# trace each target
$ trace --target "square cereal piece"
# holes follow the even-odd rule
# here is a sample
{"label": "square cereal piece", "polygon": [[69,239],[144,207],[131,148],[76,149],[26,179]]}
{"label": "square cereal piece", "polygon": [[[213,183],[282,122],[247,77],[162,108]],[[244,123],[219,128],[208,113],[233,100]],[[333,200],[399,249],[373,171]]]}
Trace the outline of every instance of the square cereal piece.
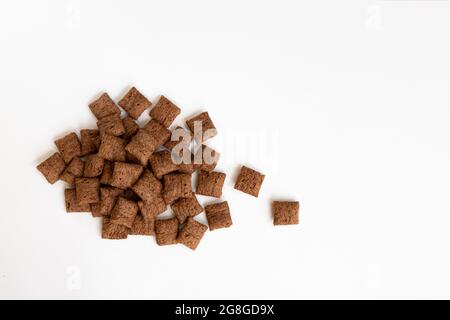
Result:
{"label": "square cereal piece", "polygon": [[147,166],[150,157],[157,148],[157,143],[154,137],[145,130],[144,129],[140,129],[137,134],[133,137],[126,147],[126,151],[134,157],[139,160],[142,166]]}
{"label": "square cereal piece", "polygon": [[122,161],[122,162],[126,160],[126,155],[125,150],[126,142],[124,139],[106,134],[103,134],[101,138],[101,143],[98,154],[103,159],[111,161]]}
{"label": "square cereal piece", "polygon": [[110,183],[113,186],[121,189],[125,189],[130,188],[134,185],[141,175],[143,171],[143,167],[137,164],[132,164],[121,162],[115,162],[112,177]]}
{"label": "square cereal piece", "polygon": [[192,192],[191,175],[182,173],[175,173],[169,174],[164,176],[164,186],[163,197],[166,204],[171,204],[180,198],[186,198],[191,196]]}
{"label": "square cereal piece", "polygon": [[181,113],[181,109],[179,108],[168,99],[162,95],[154,107],[150,112],[151,119],[154,119],[167,128],[171,125],[177,116]]}
{"label": "square cereal piece", "polygon": [[192,218],[188,218],[188,219],[182,230],[178,233],[177,242],[184,245],[195,251],[208,228],[207,226],[200,223],[196,221]]}
{"label": "square cereal piece", "polygon": [[144,96],[133,86],[121,100],[117,103],[127,112],[129,116],[136,120],[137,120],[144,111],[151,106],[151,102]]}
{"label": "square cereal piece", "polygon": [[65,189],[64,193],[65,197],[65,200],[66,212],[70,213],[75,212],[90,212],[91,209],[89,204],[80,204],[77,200],[76,194],[76,190],[74,189]]}
{"label": "square cereal piece", "polygon": [[178,230],[179,226],[177,218],[170,218],[172,219],[155,220],[155,232],[156,240],[157,244],[161,246],[177,244],[177,240]]}
{"label": "square cereal piece", "polygon": [[194,138],[197,142],[201,143],[207,140],[212,138],[217,135],[217,131],[207,111],[200,114],[186,121],[186,123],[191,132],[194,133]]}
{"label": "square cereal piece", "polygon": [[56,140],[55,143],[58,149],[66,164],[69,164],[74,157],[78,157],[81,156],[81,144],[76,133],[73,132],[69,134],[60,139]]}
{"label": "square cereal piece", "polygon": [[205,208],[206,215],[210,230],[212,231],[217,229],[230,227],[232,225],[232,221],[229,208],[227,201],[215,204],[207,205]]}
{"label": "square cereal piece", "polygon": [[79,158],[75,157],[70,163],[64,171],[63,173],[60,177],[61,180],[66,182],[67,183],[73,185],[75,184],[75,178],[78,178],[83,176],[85,163]]}
{"label": "square cereal piece", "polygon": [[149,201],[142,201],[138,202],[138,204],[140,211],[143,216],[147,221],[151,221],[155,219],[158,215],[165,212],[167,207],[161,195]]}
{"label": "square cereal piece", "polygon": [[142,128],[146,131],[155,139],[155,145],[156,145],[155,149],[165,144],[171,137],[171,131],[169,130],[153,119],[152,119]]}
{"label": "square cereal piece", "polygon": [[132,235],[140,235],[149,236],[154,235],[154,220],[148,221],[146,221],[142,215],[143,214],[138,214],[135,218],[129,234]]}
{"label": "square cereal piece", "polygon": [[165,150],[163,151],[157,152],[152,155],[149,160],[152,169],[155,175],[158,179],[160,179],[165,175],[173,172],[178,170],[178,165],[173,162],[172,159],[172,155],[170,151]]}
{"label": "square cereal piece", "polygon": [[129,116],[126,116],[122,121],[125,131],[125,132],[122,137],[123,138],[127,140],[131,139],[139,130],[140,128],[138,124]]}
{"label": "square cereal piece", "polygon": [[97,121],[97,125],[99,129],[100,135],[105,134],[103,133],[109,134],[113,136],[120,136],[124,134],[125,134],[125,129],[120,115],[114,114],[105,117]]}
{"label": "square cereal piece", "polygon": [[94,154],[87,157],[84,169],[84,177],[88,178],[92,178],[101,176],[102,174],[105,163],[104,159],[98,156],[98,154]]}
{"label": "square cereal piece", "polygon": [[266,176],[256,171],[245,166],[242,166],[240,173],[235,184],[234,188],[255,197],[258,197],[260,189],[265,177]]}
{"label": "square cereal piece", "polygon": [[200,170],[198,175],[198,179],[197,184],[196,193],[200,195],[209,196],[213,197],[220,198],[222,194],[222,190],[226,176],[226,174],[221,172],[209,172]]}
{"label": "square cereal piece", "polygon": [[112,114],[116,114],[118,115],[120,114],[120,110],[116,105],[114,102],[107,93],[103,93],[98,99],[90,103],[89,106],[90,109],[97,119],[101,119]]}
{"label": "square cereal piece", "polygon": [[139,210],[138,205],[134,202],[130,200],[126,199],[120,196],[117,200],[115,205],[111,213],[111,222],[115,224],[122,225],[128,228],[131,228],[135,218]]}
{"label": "square cereal piece", "polygon": [[149,170],[145,170],[141,177],[139,179],[134,185],[132,189],[141,199],[145,201],[150,202],[161,195],[162,189],[162,184]]}
{"label": "square cereal piece", "polygon": [[100,211],[101,207],[100,203],[93,203],[95,204],[90,204],[90,211],[92,215],[92,217],[96,218],[100,217],[104,217],[103,216]]}
{"label": "square cereal piece", "polygon": [[100,178],[100,180],[101,184],[106,185],[110,185],[111,180],[112,176],[113,168],[113,163],[109,161],[105,160],[105,162],[102,174]]}
{"label": "square cereal piece", "polygon": [[171,206],[172,210],[181,224],[185,222],[187,218],[196,216],[197,215],[204,211],[203,207],[199,203],[194,193],[192,193],[192,196],[188,198],[181,198],[174,202]]}
{"label": "square cereal piece", "polygon": [[86,156],[88,155],[97,153],[101,142],[99,130],[89,129],[83,129],[80,131],[81,141],[81,156]]}
{"label": "square cereal piece", "polygon": [[113,223],[111,223],[111,219],[107,217],[103,217],[102,230],[102,238],[105,239],[116,240],[120,240],[127,239],[129,231],[129,228],[126,227],[122,225],[118,225]]}
{"label": "square cereal piece", "polygon": [[100,213],[104,216],[109,216],[114,207],[119,196],[123,194],[123,190],[113,187],[101,187],[100,190],[100,199],[101,197],[100,206]]}
{"label": "square cereal piece", "polygon": [[66,167],[66,165],[60,153],[54,153],[54,154],[44,161],[37,166],[37,169],[43,174],[47,181],[51,184],[53,184],[58,181],[61,175],[64,171]]}
{"label": "square cereal piece", "polygon": [[192,136],[190,132],[180,126],[178,126],[172,131],[170,139],[164,144],[164,147],[171,151],[172,149],[180,143],[184,144],[186,149],[188,149],[191,144],[192,140]]}
{"label": "square cereal piece", "polygon": [[197,151],[194,156],[194,169],[197,170],[201,170],[210,172],[214,170],[216,167],[220,159],[220,153],[213,149],[205,145],[202,145]]}
{"label": "square cereal piece", "polygon": [[77,198],[77,202],[81,205],[96,203],[100,202],[100,184],[99,179],[95,178],[76,178],[75,181],[76,194]]}
{"label": "square cereal piece", "polygon": [[299,224],[299,209],[300,207],[299,202],[277,201],[274,201],[273,203],[274,221],[274,225],[294,225]]}

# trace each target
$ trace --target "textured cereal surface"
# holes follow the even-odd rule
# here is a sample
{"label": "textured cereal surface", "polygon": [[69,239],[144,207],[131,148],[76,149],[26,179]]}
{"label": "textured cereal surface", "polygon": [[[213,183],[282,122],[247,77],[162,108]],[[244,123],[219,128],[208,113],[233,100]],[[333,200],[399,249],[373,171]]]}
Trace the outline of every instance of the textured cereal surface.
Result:
{"label": "textured cereal surface", "polygon": [[121,189],[125,189],[130,188],[134,185],[141,175],[144,169],[141,165],[122,162],[115,162],[114,165],[112,176],[110,183],[113,186]]}
{"label": "textured cereal surface", "polygon": [[204,211],[203,207],[201,206],[196,197],[193,193],[192,196],[188,198],[181,198],[174,202],[171,206],[171,208],[181,224],[185,222],[187,218],[196,216],[197,215]]}
{"label": "textured cereal surface", "polygon": [[208,228],[207,226],[200,223],[196,221],[192,218],[188,218],[187,221],[178,235],[177,239],[178,243],[182,244],[191,249],[192,250],[196,250],[200,242]]}
{"label": "textured cereal surface", "polygon": [[[194,139],[198,141],[199,142],[203,142],[207,140],[212,138],[217,135],[217,131],[214,124],[211,119],[208,113],[209,112],[204,112],[197,115],[186,121],[187,126],[194,135]],[[195,123],[201,124],[201,135],[196,134],[195,129]]]}
{"label": "textured cereal surface", "polygon": [[163,194],[164,200],[166,204],[170,204],[180,198],[186,198],[191,196],[192,192],[191,175],[182,173],[175,173],[169,174],[164,176],[164,190]]}
{"label": "textured cereal surface", "polygon": [[88,204],[79,204],[77,200],[76,194],[76,190],[74,189],[65,189],[64,193],[65,197],[65,200],[66,212],[70,213],[79,212],[90,212],[91,210],[90,205]]}
{"label": "textured cereal surface", "polygon": [[97,119],[101,119],[112,114],[116,114],[118,115],[120,114],[120,110],[116,105],[114,102],[107,93],[103,93],[99,98],[89,104],[90,109]]}
{"label": "textured cereal surface", "polygon": [[300,207],[299,202],[293,201],[274,201],[272,205],[273,209],[274,219],[274,225],[294,225],[299,224],[299,211]]}
{"label": "textured cereal surface", "polygon": [[200,195],[209,196],[213,197],[220,198],[222,194],[222,190],[225,180],[226,174],[221,172],[215,172],[199,171],[197,184],[196,193]]}
{"label": "textured cereal surface", "polygon": [[130,229],[125,226],[112,223],[110,218],[106,217],[103,218],[102,229],[102,238],[105,239],[118,240],[122,240],[127,239],[129,232]]}
{"label": "textured cereal surface", "polygon": [[159,246],[165,245],[170,245],[177,244],[177,240],[179,224],[177,218],[173,218],[169,219],[155,220],[155,229],[156,241]]}
{"label": "textured cereal surface", "polygon": [[83,129],[80,131],[81,145],[81,156],[84,156],[97,153],[101,142],[99,130],[91,129]]}
{"label": "textured cereal surface", "polygon": [[81,156],[81,144],[76,133],[72,132],[62,138],[55,141],[55,145],[56,145],[60,153],[66,164],[69,164],[74,157],[78,157]]}
{"label": "textured cereal surface", "polygon": [[265,177],[266,176],[256,171],[245,166],[242,166],[240,173],[235,184],[234,188],[255,197],[258,197],[260,189]]}
{"label": "textured cereal surface", "polygon": [[162,95],[156,104],[150,112],[151,118],[156,120],[162,125],[167,128],[171,125],[177,116],[181,113],[181,109],[179,108],[167,98]]}
{"label": "textured cereal surface", "polygon": [[95,154],[87,157],[85,164],[84,171],[84,177],[91,178],[101,176],[102,174],[105,163],[105,160],[98,155],[99,154]]}
{"label": "textured cereal surface", "polygon": [[206,215],[210,230],[212,231],[217,229],[226,228],[230,227],[232,225],[232,221],[229,207],[227,201],[219,203],[208,205],[205,208]]}
{"label": "textured cereal surface", "polygon": [[126,140],[107,134],[103,134],[101,138],[101,142],[99,150],[98,155],[102,158],[109,161],[122,161],[122,162],[126,160],[125,145],[126,147]]}
{"label": "textured cereal surface", "polygon": [[137,120],[144,111],[151,106],[151,102],[134,87],[132,87],[127,93],[119,102],[118,104],[127,112],[129,116],[136,120]]}
{"label": "textured cereal surface", "polygon": [[139,179],[134,185],[132,189],[139,197],[145,201],[150,202],[156,198],[161,196],[162,188],[163,188],[162,184],[149,170],[145,170]]}
{"label": "textured cereal surface", "polygon": [[157,152],[152,155],[149,160],[152,169],[155,175],[158,179],[162,178],[165,175],[173,172],[178,170],[178,165],[173,162],[171,152],[166,150],[162,150],[164,151]]}
{"label": "textured cereal surface", "polygon": [[141,213],[145,219],[149,221],[153,220],[160,214],[165,212],[167,208],[167,206],[164,201],[162,197],[163,196],[160,196],[155,198],[150,201],[142,201],[138,202],[138,205]]}
{"label": "textured cereal surface", "polygon": [[111,213],[111,222],[115,224],[122,225],[128,228],[131,228],[139,209],[137,204],[130,200],[126,199],[120,196],[117,200],[115,205]]}
{"label": "textured cereal surface", "polygon": [[114,114],[105,117],[99,120],[98,119],[97,125],[99,129],[100,135],[105,134],[109,134],[113,136],[120,136],[124,134],[125,134],[125,128],[122,121],[120,115]]}
{"label": "textured cereal surface", "polygon": [[66,165],[60,153],[55,153],[36,167],[43,174],[47,181],[51,184],[53,184],[58,181],[61,175],[64,171],[66,167]]}
{"label": "textured cereal surface", "polygon": [[77,198],[77,202],[81,205],[96,203],[100,202],[100,184],[99,179],[95,178],[76,178],[75,181],[76,194]]}

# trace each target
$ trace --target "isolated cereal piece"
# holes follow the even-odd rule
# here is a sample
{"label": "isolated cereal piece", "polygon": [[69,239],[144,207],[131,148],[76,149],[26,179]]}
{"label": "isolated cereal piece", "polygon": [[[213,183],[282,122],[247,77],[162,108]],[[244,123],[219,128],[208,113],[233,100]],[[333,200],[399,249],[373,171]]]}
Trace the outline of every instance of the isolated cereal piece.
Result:
{"label": "isolated cereal piece", "polygon": [[117,200],[115,205],[111,213],[111,223],[122,225],[128,228],[131,228],[139,209],[137,203],[119,196]]}
{"label": "isolated cereal piece", "polygon": [[110,215],[111,212],[114,207],[116,202],[118,198],[123,192],[121,189],[113,187],[101,187],[100,190],[100,199],[101,197],[100,206],[100,214],[106,216]]}
{"label": "isolated cereal piece", "polygon": [[81,141],[81,156],[84,156],[97,153],[101,142],[99,130],[89,129],[83,129],[80,131]]}
{"label": "isolated cereal piece", "polygon": [[[199,142],[203,142],[214,137],[218,133],[207,111],[200,114],[186,121],[186,123],[191,132],[194,133],[194,138]],[[196,121],[198,124],[197,130],[200,130],[200,124],[201,126],[201,132],[200,136],[195,130],[195,125]]]}
{"label": "isolated cereal piece", "polygon": [[178,170],[178,165],[173,162],[172,160],[172,156],[170,151],[165,150],[163,151],[157,152],[152,155],[149,160],[152,169],[155,175],[158,179],[162,178],[165,175],[173,172],[177,170]]}
{"label": "isolated cereal piece", "polygon": [[184,245],[195,251],[208,228],[207,226],[200,223],[196,221],[192,218],[188,218],[186,223],[183,228],[179,233],[177,238],[177,242]]}
{"label": "isolated cereal piece", "polygon": [[170,245],[177,244],[177,240],[178,230],[179,224],[177,218],[170,218],[172,219],[155,220],[155,230],[156,240],[157,244],[161,246],[166,245]]}
{"label": "isolated cereal piece", "polygon": [[125,131],[125,132],[122,137],[123,138],[127,140],[132,138],[139,130],[140,128],[138,124],[129,116],[126,116],[122,121]]}
{"label": "isolated cereal piece", "polygon": [[97,119],[101,119],[112,114],[116,114],[118,115],[120,114],[120,110],[116,105],[114,102],[107,93],[103,93],[98,99],[89,104],[89,107]]}
{"label": "isolated cereal piece", "polygon": [[142,215],[143,214],[137,214],[133,223],[130,231],[130,235],[145,235],[147,236],[154,235],[154,220],[148,221],[146,221]]}
{"label": "isolated cereal piece", "polygon": [[194,169],[197,170],[201,170],[210,172],[214,170],[216,167],[220,159],[220,153],[213,149],[205,145],[202,145],[198,150],[194,156]]}
{"label": "isolated cereal piece", "polygon": [[124,139],[106,134],[103,134],[101,138],[101,143],[98,154],[103,159],[111,161],[122,161],[122,162],[126,160],[126,155],[125,150],[126,142]]}
{"label": "isolated cereal piece", "polygon": [[175,201],[180,198],[186,198],[191,196],[192,192],[191,175],[182,173],[175,173],[169,174],[164,176],[164,186],[163,197],[166,204],[171,204]]}
{"label": "isolated cereal piece", "polygon": [[190,145],[192,140],[192,136],[191,132],[187,130],[180,126],[178,126],[172,131],[170,139],[163,146],[169,150],[171,150],[180,143],[184,143],[186,147],[190,147],[188,146]]}
{"label": "isolated cereal piece", "polygon": [[120,136],[124,134],[125,134],[125,128],[123,124],[122,120],[118,114],[114,114],[105,117],[99,120],[98,119],[97,125],[99,129],[100,134],[109,134],[113,136]]}
{"label": "isolated cereal piece", "polygon": [[112,223],[111,224],[111,219],[107,217],[103,217],[102,230],[102,238],[105,239],[118,240],[127,239],[129,231],[129,230],[130,229],[125,226]]}
{"label": "isolated cereal piece", "polygon": [[158,215],[165,212],[167,207],[161,195],[149,201],[142,201],[138,202],[138,205],[141,213],[147,221],[151,221],[155,219]]}
{"label": "isolated cereal piece", "polygon": [[273,204],[274,221],[274,225],[294,225],[299,224],[299,209],[300,207],[299,202],[293,201],[295,202],[283,201],[274,201]]}
{"label": "isolated cereal piece", "polygon": [[256,171],[245,166],[242,166],[240,173],[235,184],[234,188],[255,197],[258,197],[260,189],[265,177],[266,176]]}
{"label": "isolated cereal piece", "polygon": [[118,104],[127,112],[129,116],[136,120],[137,120],[144,111],[151,106],[151,102],[144,96],[133,86],[124,97],[120,100]]}
{"label": "isolated cereal piece", "polygon": [[226,174],[221,172],[217,172],[213,171],[213,172],[202,171],[200,170],[198,175],[198,179],[197,184],[196,193],[200,195],[209,196],[213,197],[220,198],[222,194],[222,190],[226,176]]}
{"label": "isolated cereal piece", "polygon": [[139,179],[134,185],[132,189],[141,199],[145,201],[150,202],[161,195],[162,189],[162,184],[149,170],[145,170]]}
{"label": "isolated cereal piece", "polygon": [[111,181],[111,185],[118,188],[123,189],[131,188],[136,182],[139,178],[143,171],[143,167],[137,164],[132,164],[121,162],[115,162]]}
{"label": "isolated cereal piece", "polygon": [[75,157],[70,163],[64,171],[62,175],[60,177],[61,180],[66,182],[69,184],[73,185],[75,182],[75,178],[78,178],[83,176],[85,163],[79,158]]}
{"label": "isolated cereal piece", "polygon": [[75,181],[76,192],[77,202],[81,205],[96,203],[100,202],[100,184],[99,179],[95,178],[76,178]]}
{"label": "isolated cereal piece", "polygon": [[193,193],[192,196],[188,198],[181,198],[174,202],[171,206],[172,210],[176,216],[180,224],[184,223],[187,218],[196,216],[197,215],[204,211],[203,207],[201,206],[196,197]]}
{"label": "isolated cereal piece", "polygon": [[100,180],[101,184],[108,185],[110,185],[112,176],[114,163],[109,161],[104,160],[106,161],[105,162],[102,174],[100,178]]}
{"label": "isolated cereal piece", "polygon": [[69,134],[60,139],[56,140],[55,143],[58,149],[66,164],[69,164],[74,157],[78,157],[81,156],[81,144],[76,133],[71,133]]}
{"label": "isolated cereal piece", "polygon": [[51,184],[53,184],[58,181],[61,175],[64,171],[66,167],[66,165],[60,153],[55,153],[36,167],[43,174],[47,181]]}
{"label": "isolated cereal piece", "polygon": [[65,189],[64,193],[65,197],[66,212],[90,212],[91,209],[89,204],[88,203],[84,204],[80,204],[77,200],[76,191],[75,189]]}
{"label": "isolated cereal piece", "polygon": [[126,151],[140,161],[141,165],[146,166],[150,157],[157,148],[157,144],[155,138],[149,133],[145,129],[140,129],[137,134],[133,137],[126,147]]}
{"label": "isolated cereal piece", "polygon": [[154,119],[167,128],[172,124],[176,117],[180,114],[181,110],[167,98],[162,95],[154,107],[150,112],[151,119]]}
{"label": "isolated cereal piece", "polygon": [[105,163],[104,159],[98,156],[98,154],[94,154],[87,157],[84,170],[84,177],[91,178],[101,176],[104,168]]}
{"label": "isolated cereal piece", "polygon": [[90,211],[93,217],[95,218],[99,217],[103,217],[103,216],[101,212],[101,204],[99,203],[93,203],[95,204],[90,204]]}
{"label": "isolated cereal piece", "polygon": [[142,128],[146,131],[151,134],[151,135],[154,139],[155,147],[155,149],[163,145],[168,141],[170,140],[171,136],[171,131],[166,128],[160,124],[160,123],[153,119],[152,119]]}
{"label": "isolated cereal piece", "polygon": [[222,228],[227,228],[231,226],[232,222],[229,206],[227,201],[219,203],[208,205],[205,208],[206,215],[209,226],[209,228],[211,231]]}

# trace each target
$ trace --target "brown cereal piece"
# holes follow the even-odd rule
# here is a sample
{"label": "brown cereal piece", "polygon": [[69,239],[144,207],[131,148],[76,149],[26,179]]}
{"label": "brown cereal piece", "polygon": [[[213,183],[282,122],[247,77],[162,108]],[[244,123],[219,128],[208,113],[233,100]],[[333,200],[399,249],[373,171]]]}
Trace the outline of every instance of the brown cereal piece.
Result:
{"label": "brown cereal piece", "polygon": [[90,212],[91,209],[89,204],[88,203],[84,204],[80,204],[77,200],[76,190],[74,189],[65,189],[64,193],[65,197],[65,200],[66,212],[70,213],[79,212]]}
{"label": "brown cereal piece", "polygon": [[139,130],[140,128],[138,124],[129,116],[127,116],[122,120],[125,131],[125,132],[122,137],[123,138],[127,140],[132,138]]}
{"label": "brown cereal piece", "polygon": [[152,169],[158,179],[160,179],[165,175],[173,172],[177,170],[178,170],[178,165],[173,162],[172,160],[172,156],[170,151],[165,150],[163,151],[157,152],[152,155],[149,160]]}
{"label": "brown cereal piece", "polygon": [[66,167],[66,165],[60,153],[54,153],[54,154],[44,161],[37,166],[37,169],[43,174],[47,181],[51,184],[53,184],[58,181],[61,175],[64,171]]}
{"label": "brown cereal piece", "polygon": [[182,163],[178,165],[178,172],[183,173],[191,174],[195,171],[195,167],[193,163]]}
{"label": "brown cereal piece", "polygon": [[137,204],[130,200],[126,199],[120,196],[117,200],[115,205],[111,213],[111,222],[115,224],[122,225],[128,228],[131,228],[139,209]]}
{"label": "brown cereal piece", "polygon": [[112,176],[113,168],[114,164],[112,162],[108,161],[105,160],[105,162],[102,174],[100,178],[100,180],[101,184],[108,185],[110,185]]}
{"label": "brown cereal piece", "polygon": [[105,164],[105,160],[102,158],[97,155],[99,154],[93,154],[95,155],[90,155],[86,160],[85,166],[84,169],[84,177],[91,178],[97,177],[102,175],[103,169]]}
{"label": "brown cereal piece", "polygon": [[195,251],[208,228],[207,226],[200,223],[196,221],[192,218],[188,218],[188,219],[182,230],[178,233],[177,242],[184,245]]}
{"label": "brown cereal piece", "polygon": [[198,150],[194,156],[194,169],[199,170],[207,171],[209,172],[213,171],[216,167],[220,159],[220,153],[213,149],[205,145],[202,145]]}
{"label": "brown cereal piece", "polygon": [[144,96],[133,86],[121,100],[117,103],[127,112],[129,116],[136,120],[137,120],[144,111],[151,106],[151,102]]}
{"label": "brown cereal piece", "polygon": [[145,130],[144,129],[140,129],[137,134],[133,137],[129,143],[125,148],[128,153],[137,159],[138,159],[141,165],[146,166],[150,157],[157,148],[157,144],[154,137]]}
{"label": "brown cereal piece", "polygon": [[170,218],[172,219],[155,220],[155,230],[156,240],[157,244],[161,246],[166,245],[170,245],[177,244],[177,240],[178,230],[179,226],[177,218]]}
{"label": "brown cereal piece", "polygon": [[129,234],[132,235],[145,235],[147,236],[154,235],[154,220],[146,221],[142,215],[143,214],[137,214],[134,221]]}
{"label": "brown cereal piece", "polygon": [[171,150],[180,143],[184,143],[188,148],[191,143],[192,139],[192,137],[191,132],[185,129],[180,126],[178,126],[172,131],[170,139],[163,146],[169,150]]}
{"label": "brown cereal piece", "polygon": [[300,207],[299,202],[279,201],[274,201],[272,207],[273,205],[274,219],[274,225],[294,225],[299,224],[299,209]]}
{"label": "brown cereal piece", "polygon": [[90,204],[90,211],[92,215],[92,217],[96,218],[99,217],[103,217],[102,213],[101,212],[101,204],[99,203],[93,203],[95,204]]}
{"label": "brown cereal piece", "polygon": [[129,230],[130,229],[125,226],[112,223],[110,218],[109,217],[105,217],[103,218],[102,231],[102,238],[104,239],[119,240],[127,239],[129,231]]}
{"label": "brown cereal piece", "polygon": [[218,229],[231,227],[232,223],[229,206],[227,201],[224,202],[208,205],[205,208],[206,215],[210,230],[212,231]]}
{"label": "brown cereal piece", "polygon": [[132,189],[128,188],[129,189],[124,190],[122,196],[123,197],[126,199],[130,200],[137,203],[137,202],[141,201],[141,199]]}
{"label": "brown cereal piece", "polygon": [[142,128],[145,130],[154,138],[155,148],[155,149],[163,145],[170,139],[171,135],[171,131],[166,128],[160,124],[160,123],[153,119],[152,119]]}
{"label": "brown cereal piece", "polygon": [[114,136],[120,136],[124,134],[125,134],[125,129],[122,120],[118,114],[114,114],[105,117],[97,121],[97,125],[99,129],[100,135],[104,134],[105,133]]}
{"label": "brown cereal piece", "polygon": [[100,190],[101,199],[100,204],[100,214],[105,216],[110,215],[111,212],[114,207],[116,202],[118,198],[123,192],[123,190],[113,187],[102,187]]}
{"label": "brown cereal piece", "polygon": [[134,185],[132,189],[141,199],[145,201],[150,202],[154,199],[160,196],[162,189],[162,184],[149,170],[145,170],[141,177],[139,179]]}
{"label": "brown cereal piece", "polygon": [[166,211],[167,206],[166,205],[161,195],[149,201],[142,201],[138,202],[139,210],[140,208],[141,213],[147,221],[151,221],[155,219],[158,215]]}
{"label": "brown cereal piece", "polygon": [[80,131],[81,141],[81,156],[84,156],[97,153],[101,142],[99,130],[89,129],[83,129]]}
{"label": "brown cereal piece", "polygon": [[112,177],[110,183],[113,186],[118,188],[123,189],[131,188],[136,182],[139,178],[143,171],[143,167],[137,164],[132,164],[121,162],[115,162]]}
{"label": "brown cereal piece", "polygon": [[126,162],[129,163],[141,164],[141,162],[138,158],[131,154],[127,151],[126,152]]}
{"label": "brown cereal piece", "polygon": [[100,184],[99,179],[95,178],[76,178],[75,183],[77,202],[81,205],[96,203],[100,202]]}
{"label": "brown cereal piece", "polygon": [[171,207],[178,220],[180,224],[184,223],[187,218],[196,216],[197,215],[204,211],[203,207],[201,206],[196,197],[193,193],[192,196],[188,198],[181,198],[174,202]]}
{"label": "brown cereal piece", "polygon": [[175,119],[180,113],[181,109],[164,96],[162,95],[154,107],[150,112],[150,116],[161,124],[167,128],[172,124]]}
{"label": "brown cereal piece", "polygon": [[125,151],[126,141],[123,139],[107,134],[103,134],[101,139],[101,143],[98,154],[103,159],[111,161],[122,161],[122,162],[126,160],[126,155]]}
{"label": "brown cereal piece", "polygon": [[69,164],[74,157],[78,157],[81,156],[81,144],[76,133],[73,132],[69,134],[60,139],[56,140],[55,143],[58,149],[66,164]]}
{"label": "brown cereal piece", "polygon": [[164,176],[164,186],[163,197],[166,204],[171,204],[175,201],[180,198],[186,198],[191,196],[192,194],[191,175],[182,173],[175,173],[169,174]]}
{"label": "brown cereal piece", "polygon": [[120,115],[120,110],[116,105],[114,102],[107,93],[103,93],[98,99],[90,103],[89,106],[90,109],[97,119],[101,119],[105,117],[114,114]]}
{"label": "brown cereal piece", "polygon": [[75,178],[78,178],[83,176],[85,163],[79,158],[75,157],[70,163],[64,171],[62,175],[60,177],[61,180],[66,182],[72,185],[75,183]]}
{"label": "brown cereal piece", "polygon": [[[217,131],[208,113],[209,112],[204,112],[186,121],[186,123],[191,132],[195,134],[194,139],[200,143],[212,138],[217,135]],[[200,123],[201,125],[201,134],[199,135],[195,130],[195,123],[197,123],[197,130],[200,130]]]}
{"label": "brown cereal piece", "polygon": [[200,195],[209,196],[213,197],[220,198],[222,194],[222,190],[226,176],[226,174],[221,172],[215,172],[199,171],[197,184],[196,193]]}
{"label": "brown cereal piece", "polygon": [[235,184],[234,188],[255,197],[258,197],[260,189],[265,177],[266,176],[256,171],[245,166],[242,166],[240,173]]}

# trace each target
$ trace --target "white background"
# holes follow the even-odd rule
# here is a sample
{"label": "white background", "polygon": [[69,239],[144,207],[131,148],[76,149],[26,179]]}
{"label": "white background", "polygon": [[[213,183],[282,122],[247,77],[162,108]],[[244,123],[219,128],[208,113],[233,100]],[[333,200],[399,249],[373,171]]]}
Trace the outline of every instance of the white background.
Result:
{"label": "white background", "polygon": [[[2,123],[0,129],[2,140],[0,190],[0,298],[144,298],[148,299],[249,298],[289,299],[314,298],[450,298],[450,126],[449,1],[52,1],[5,1],[0,4],[0,75]],[[65,214],[62,182],[49,186],[34,167],[56,149],[52,142],[70,131],[93,127],[96,122],[86,105],[103,90],[116,100],[133,84],[152,100],[164,93],[184,110],[178,122],[198,111],[208,109],[220,133],[214,143],[224,156],[220,169],[228,173],[224,197],[230,204],[234,225],[231,229],[208,232],[195,253],[182,246],[158,247],[152,238],[131,238],[125,241],[108,241],[100,239],[100,222],[87,214]],[[277,198],[301,201],[301,225],[273,228],[269,201]],[[237,170],[243,162],[267,174],[258,200],[232,189]]]}

